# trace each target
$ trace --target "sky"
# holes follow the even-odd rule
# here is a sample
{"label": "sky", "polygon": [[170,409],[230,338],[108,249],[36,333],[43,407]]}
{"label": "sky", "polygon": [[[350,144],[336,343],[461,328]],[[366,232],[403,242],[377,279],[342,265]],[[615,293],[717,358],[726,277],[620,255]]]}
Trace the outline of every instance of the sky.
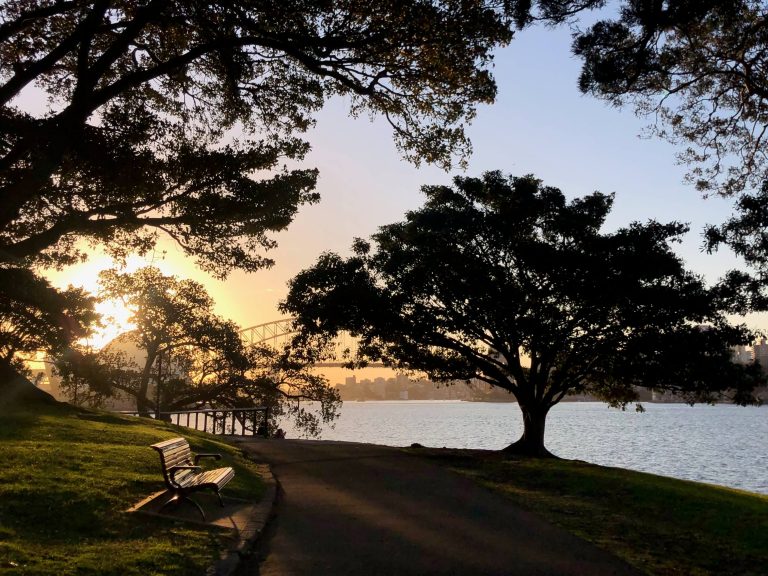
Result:
{"label": "sky", "polygon": [[[346,103],[340,99],[331,100],[317,116],[317,126],[306,135],[313,148],[302,165],[320,169],[318,189],[323,199],[317,205],[304,206],[288,230],[276,236],[280,246],[268,254],[277,262],[272,268],[249,274],[236,272],[220,282],[201,272],[169,242],[164,242],[146,259],[131,259],[131,268],[151,263],[172,274],[202,282],[216,301],[216,312],[246,327],[283,318],[276,306],[287,293],[287,283],[296,273],[312,265],[323,251],[347,253],[354,237],[367,237],[380,226],[402,220],[405,212],[421,205],[420,185],[449,183],[455,175],[477,176],[490,169],[513,175],[534,174],[548,185],[560,187],[569,199],[596,191],[615,194],[615,204],[605,228],[613,229],[637,220],[682,221],[690,224],[691,231],[677,250],[692,269],[712,281],[739,263],[727,250],[710,256],[701,251],[703,225],[723,222],[731,212],[731,201],[715,198],[705,199],[691,187],[683,184],[685,168],[675,163],[676,148],[659,140],[638,137],[649,121],[635,117],[631,109],[617,109],[577,91],[580,62],[570,54],[570,35],[567,29],[538,28],[518,33],[510,46],[497,51],[493,72],[499,88],[496,104],[481,107],[468,131],[474,150],[466,170],[447,173],[432,166],[415,167],[398,157],[387,122],[348,117]],[[71,283],[95,290],[97,272],[110,264],[106,258],[97,255],[89,263],[48,275],[60,287]],[[747,324],[759,329],[763,317],[751,317]]]}

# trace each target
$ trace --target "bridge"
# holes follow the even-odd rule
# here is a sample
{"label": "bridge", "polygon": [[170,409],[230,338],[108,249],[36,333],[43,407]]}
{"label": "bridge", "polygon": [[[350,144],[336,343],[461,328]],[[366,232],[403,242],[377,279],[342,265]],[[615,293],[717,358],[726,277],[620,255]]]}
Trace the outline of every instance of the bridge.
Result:
{"label": "bridge", "polygon": [[[285,318],[264,323],[241,329],[240,334],[244,342],[249,345],[258,344],[265,344],[278,349],[290,343],[291,337],[298,333],[293,326],[294,318]],[[345,350],[348,350],[353,357],[357,350],[357,339],[344,332],[337,339],[335,343],[335,360],[316,363],[314,367],[325,368],[333,368],[344,367],[344,363],[341,359]],[[383,363],[369,363],[367,367],[384,367]]]}

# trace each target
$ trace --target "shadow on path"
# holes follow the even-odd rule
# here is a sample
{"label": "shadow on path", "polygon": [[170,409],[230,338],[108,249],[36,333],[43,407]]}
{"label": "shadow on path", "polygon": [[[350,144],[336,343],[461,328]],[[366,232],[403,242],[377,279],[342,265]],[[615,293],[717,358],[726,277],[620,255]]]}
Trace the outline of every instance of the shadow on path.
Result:
{"label": "shadow on path", "polygon": [[594,576],[639,574],[624,562],[517,507],[500,496],[479,487],[470,480],[395,448],[340,442],[254,440],[242,445],[247,451],[270,463],[281,488],[276,519],[262,542],[257,561],[248,562],[240,573],[264,576],[343,575],[587,575]]}
{"label": "shadow on path", "polygon": [[239,574],[258,574],[262,576],[341,575],[422,575],[439,574],[474,575],[634,575],[639,573],[622,561],[527,512],[465,478],[395,448],[350,443],[291,440],[254,440],[243,444],[244,449],[270,464],[281,489],[276,519],[263,540],[257,559],[246,564]]}

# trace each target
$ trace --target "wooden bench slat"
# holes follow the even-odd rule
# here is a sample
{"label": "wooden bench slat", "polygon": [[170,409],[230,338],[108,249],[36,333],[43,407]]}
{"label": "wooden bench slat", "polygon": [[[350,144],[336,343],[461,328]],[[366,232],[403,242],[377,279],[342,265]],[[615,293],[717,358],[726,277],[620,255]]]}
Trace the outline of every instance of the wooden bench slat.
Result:
{"label": "wooden bench slat", "polygon": [[168,459],[181,458],[187,458],[191,456],[191,452],[188,446],[185,448],[179,448],[167,449],[163,450],[163,454],[164,458]]}
{"label": "wooden bench slat", "polygon": [[169,468],[179,465],[192,465],[193,461],[191,455],[188,456],[180,457],[165,458],[163,459],[166,467]]}
{"label": "wooden bench slat", "polygon": [[188,442],[183,438],[179,437],[154,444],[152,447],[158,450],[162,450],[169,449],[175,446],[183,446],[186,444],[188,447]]}
{"label": "wooden bench slat", "polygon": [[231,468],[223,468],[221,469],[211,470],[198,475],[193,481],[200,484],[214,484],[222,486],[232,479],[234,472]]}

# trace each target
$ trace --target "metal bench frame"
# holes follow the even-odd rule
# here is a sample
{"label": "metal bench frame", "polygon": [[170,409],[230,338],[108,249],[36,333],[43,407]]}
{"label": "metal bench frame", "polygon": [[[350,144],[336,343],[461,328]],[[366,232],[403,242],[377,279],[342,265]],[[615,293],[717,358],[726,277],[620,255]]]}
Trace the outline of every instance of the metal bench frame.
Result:
{"label": "metal bench frame", "polygon": [[198,509],[204,521],[207,521],[201,505],[187,495],[193,492],[205,489],[212,489],[217,495],[220,505],[225,507],[219,490],[234,477],[234,471],[231,467],[227,467],[204,471],[198,464],[201,459],[206,458],[221,459],[221,454],[193,454],[186,439],[178,437],[151,445],[160,455],[162,470],[166,486],[173,495],[171,499],[164,503],[160,510],[172,504],[177,504],[182,500],[188,501]]}

